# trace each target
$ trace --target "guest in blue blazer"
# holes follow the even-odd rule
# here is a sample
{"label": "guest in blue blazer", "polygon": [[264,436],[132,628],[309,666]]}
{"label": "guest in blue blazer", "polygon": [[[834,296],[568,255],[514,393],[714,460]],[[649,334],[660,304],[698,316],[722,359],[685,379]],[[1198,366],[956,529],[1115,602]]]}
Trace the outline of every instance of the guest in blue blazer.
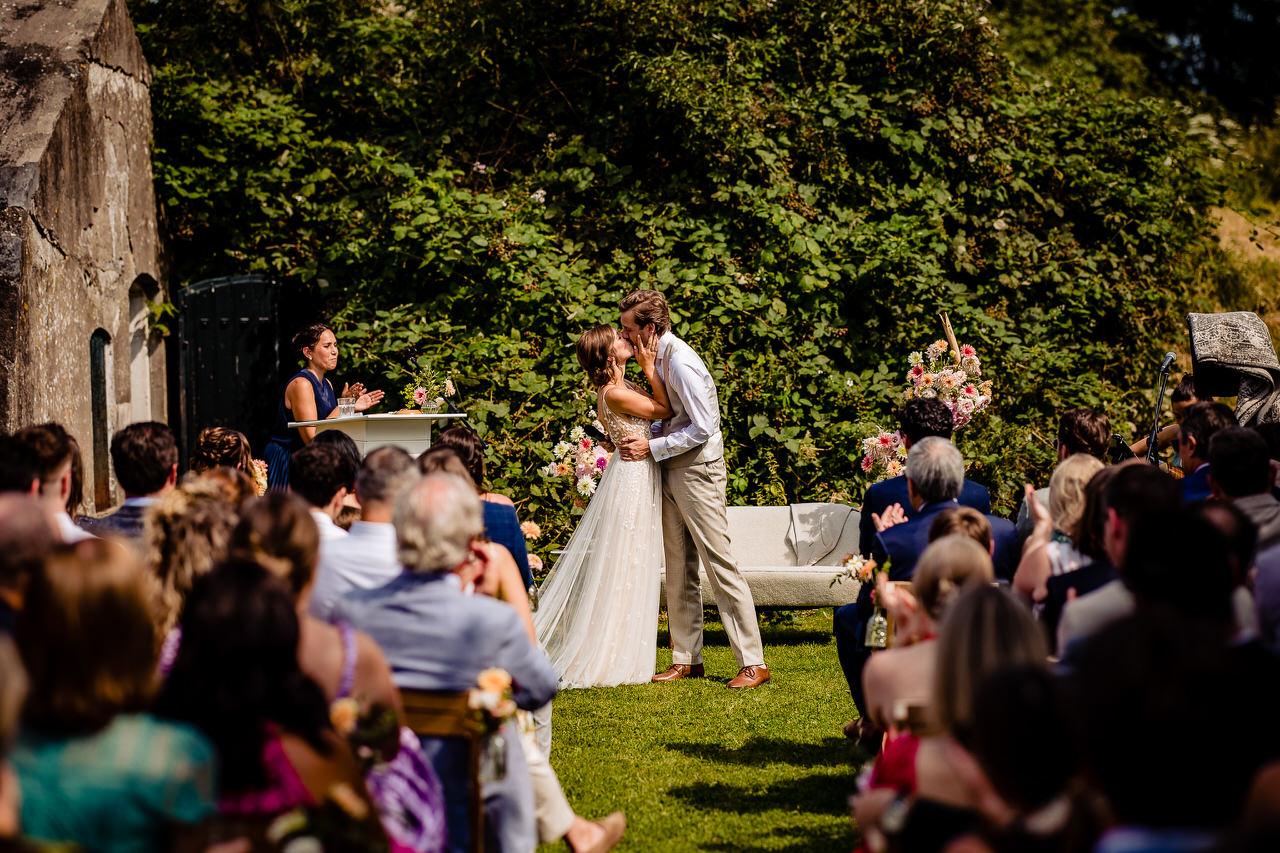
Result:
{"label": "guest in blue blazer", "polygon": [[139,422],[124,427],[113,436],[110,446],[110,455],[117,480],[126,496],[123,505],[115,511],[85,524],[90,533],[100,536],[115,536],[134,541],[141,540],[145,510],[175,485],[177,479],[178,451],[174,434],[167,425],[157,422]]}
{"label": "guest in blue blazer", "polygon": [[[908,454],[905,474],[908,485],[908,497],[913,515],[905,522],[889,527],[876,535],[871,554],[879,567],[888,563],[889,579],[895,581],[911,580],[916,562],[928,545],[930,525],[943,510],[960,505],[958,499],[964,479],[964,460],[955,445],[945,437],[929,436],[915,442]],[[864,644],[866,626],[874,610],[871,600],[872,584],[863,584],[856,603],[836,609],[833,621],[839,659],[860,716],[866,716],[861,675],[871,651]],[[1019,542],[1012,522],[988,514],[996,577],[1008,579],[1016,568],[1019,557]]]}
{"label": "guest in blue blazer", "polygon": [[1223,403],[1196,403],[1187,409],[1180,424],[1177,445],[1179,454],[1182,458],[1185,475],[1181,482],[1183,500],[1187,503],[1211,497],[1210,468],[1208,458],[1210,441],[1217,432],[1228,427],[1237,426],[1237,421],[1231,409]]}
{"label": "guest in blue blazer", "polygon": [[[900,432],[907,450],[922,439],[931,436],[951,439],[953,432],[953,414],[939,399],[912,398],[905,403],[899,414]],[[909,520],[914,512],[909,496],[906,475],[885,479],[871,486],[866,493],[861,513],[859,550],[864,557],[871,555],[876,534],[872,515],[882,515],[892,505],[899,504]],[[971,507],[985,515],[991,512],[989,490],[982,485],[964,478],[958,501],[962,505]]]}

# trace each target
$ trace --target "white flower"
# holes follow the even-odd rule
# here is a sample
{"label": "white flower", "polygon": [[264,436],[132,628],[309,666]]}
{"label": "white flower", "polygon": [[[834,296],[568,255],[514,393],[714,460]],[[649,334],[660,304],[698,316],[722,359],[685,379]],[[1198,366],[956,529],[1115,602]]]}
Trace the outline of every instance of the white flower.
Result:
{"label": "white flower", "polygon": [[845,380],[846,387],[850,387],[850,388],[854,387],[854,382],[851,378]]}
{"label": "white flower", "polygon": [[919,389],[918,395],[923,398],[933,398],[937,396],[936,390],[933,387],[927,386]]}
{"label": "white flower", "polygon": [[979,376],[980,372],[979,359],[975,356],[971,356],[962,359],[961,363],[961,367],[964,372],[970,376]]}
{"label": "white flower", "polygon": [[596,488],[596,482],[591,476],[583,476],[578,479],[577,484],[577,491],[584,497],[592,497]]}
{"label": "white flower", "polygon": [[545,477],[555,477],[559,475],[559,471],[558,467],[555,463],[551,463],[539,469],[539,472]]}
{"label": "white flower", "polygon": [[580,442],[586,435],[585,430],[580,426],[576,426],[569,432],[569,440],[574,443]]}
{"label": "white flower", "polygon": [[921,352],[915,351],[908,356],[908,364],[913,367],[923,365],[923,356]]}
{"label": "white flower", "polygon": [[544,189],[538,189],[530,195],[531,199],[540,204],[545,203],[546,199],[546,193]]}
{"label": "white flower", "polygon": [[472,165],[472,172],[479,174],[483,174],[487,171],[487,166],[483,163],[477,160]]}
{"label": "white flower", "polygon": [[573,446],[567,442],[562,440],[555,445],[553,449],[553,454],[557,457],[562,458],[573,452]]}
{"label": "white flower", "polygon": [[559,139],[558,135],[554,132],[549,132],[547,136],[547,140],[549,143],[553,143]]}
{"label": "white flower", "polygon": [[444,393],[446,397],[452,396],[455,394],[456,390],[454,385],[450,379],[445,379],[444,384]]}

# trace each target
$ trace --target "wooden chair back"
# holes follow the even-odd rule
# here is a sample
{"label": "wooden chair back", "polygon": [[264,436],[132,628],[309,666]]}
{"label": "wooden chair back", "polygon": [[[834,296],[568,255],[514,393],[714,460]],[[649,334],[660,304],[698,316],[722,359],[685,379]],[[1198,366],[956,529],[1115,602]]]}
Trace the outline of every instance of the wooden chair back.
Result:
{"label": "wooden chair back", "polygon": [[407,725],[417,736],[424,738],[455,739],[465,741],[467,745],[469,766],[466,795],[467,799],[471,840],[469,848],[474,853],[483,853],[485,836],[483,800],[480,781],[480,761],[484,735],[475,711],[468,704],[469,691],[427,691],[402,688],[401,693]]}

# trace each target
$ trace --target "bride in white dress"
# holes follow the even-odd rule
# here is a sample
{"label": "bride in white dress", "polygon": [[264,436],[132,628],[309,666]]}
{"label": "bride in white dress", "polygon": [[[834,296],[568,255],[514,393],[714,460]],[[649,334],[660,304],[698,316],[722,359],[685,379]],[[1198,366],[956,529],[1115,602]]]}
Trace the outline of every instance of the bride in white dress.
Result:
{"label": "bride in white dress", "polygon": [[[541,588],[534,618],[539,642],[556,668],[562,689],[650,682],[655,662],[663,540],[661,521],[661,468],[652,458],[629,462],[614,453],[569,543]],[[584,332],[577,344],[578,360],[597,389],[598,416],[614,444],[627,435],[649,435],[651,422],[671,415],[664,385],[655,368],[657,341],[638,352],[611,326],[603,325]],[[625,363],[634,355],[653,389],[652,396],[625,379]]]}

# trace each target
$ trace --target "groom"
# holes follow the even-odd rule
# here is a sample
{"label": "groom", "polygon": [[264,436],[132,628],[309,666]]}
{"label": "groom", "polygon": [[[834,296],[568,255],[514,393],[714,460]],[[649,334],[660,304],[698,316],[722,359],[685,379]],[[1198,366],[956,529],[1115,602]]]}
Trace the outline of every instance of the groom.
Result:
{"label": "groom", "polygon": [[760,686],[770,681],[770,672],[764,663],[761,640],[751,592],[730,553],[726,509],[726,476],[717,392],[708,368],[690,346],[672,334],[666,299],[654,290],[637,290],[620,301],[622,334],[635,348],[658,340],[656,368],[665,383],[672,413],[650,439],[631,437],[618,442],[623,460],[640,460],[651,454],[663,467],[663,520],[669,624],[673,647],[673,666],[652,678],[655,682],[702,676],[703,610],[698,572],[699,557],[707,572],[726,632],[741,671],[727,685],[734,689]]}

